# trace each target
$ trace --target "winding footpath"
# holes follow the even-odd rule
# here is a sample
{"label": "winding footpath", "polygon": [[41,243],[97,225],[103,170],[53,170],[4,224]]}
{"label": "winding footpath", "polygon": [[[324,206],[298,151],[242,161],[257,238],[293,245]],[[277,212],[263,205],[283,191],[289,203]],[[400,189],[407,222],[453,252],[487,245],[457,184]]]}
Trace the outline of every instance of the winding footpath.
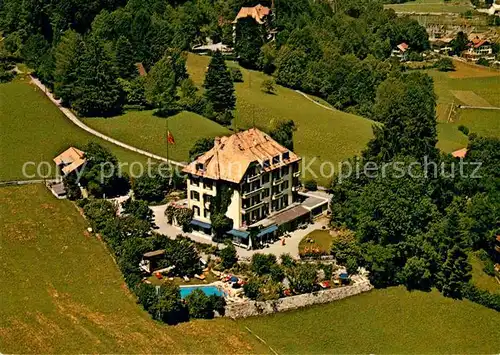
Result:
{"label": "winding footpath", "polygon": [[45,85],[41,83],[38,79],[30,75],[32,83],[42,90],[45,94],[58,108],[66,117],[76,125],[82,129],[95,136],[121,147],[156,160],[162,161],[181,168],[185,166],[183,163],[171,160],[161,156],[156,155],[147,151],[137,148],[115,139],[105,135],[89,127],[79,120],[77,116],[70,110],[62,106],[60,100],[55,99],[54,95],[49,91]]}

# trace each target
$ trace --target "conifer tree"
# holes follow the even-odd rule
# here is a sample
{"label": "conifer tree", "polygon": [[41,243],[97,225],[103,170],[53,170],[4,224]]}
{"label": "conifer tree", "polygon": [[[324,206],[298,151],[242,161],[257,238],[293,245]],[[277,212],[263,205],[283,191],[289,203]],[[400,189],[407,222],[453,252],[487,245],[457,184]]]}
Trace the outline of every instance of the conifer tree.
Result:
{"label": "conifer tree", "polygon": [[204,86],[206,90],[205,95],[208,101],[212,106],[218,118],[221,123],[229,123],[232,116],[231,111],[235,108],[236,100],[233,82],[229,71],[228,70],[221,52],[217,51],[211,59],[205,79]]}
{"label": "conifer tree", "polygon": [[83,42],[80,35],[76,32],[72,30],[67,30],[62,36],[55,50],[54,56],[55,58],[54,81],[54,92],[60,99],[61,97],[63,105],[70,105],[74,97],[73,87],[77,79],[77,71],[79,63],[83,50]]}
{"label": "conifer tree", "polygon": [[77,78],[74,89],[74,99],[72,105],[82,116],[112,116],[121,112],[123,104],[123,93],[118,82],[118,73],[114,65],[111,57],[106,51],[98,39],[91,37],[85,43],[85,48],[78,67],[77,74]]}
{"label": "conifer tree", "polygon": [[442,266],[441,272],[439,274],[439,279],[438,288],[445,296],[460,299],[462,298],[462,290],[464,285],[470,280],[471,276],[470,274],[471,268],[467,260],[467,254],[457,245],[448,251],[447,257],[445,262]]}
{"label": "conifer tree", "polygon": [[132,46],[126,37],[120,36],[116,43],[116,66],[118,70],[120,77],[125,79],[129,79],[137,75],[137,69],[135,66],[134,54],[133,51]]}

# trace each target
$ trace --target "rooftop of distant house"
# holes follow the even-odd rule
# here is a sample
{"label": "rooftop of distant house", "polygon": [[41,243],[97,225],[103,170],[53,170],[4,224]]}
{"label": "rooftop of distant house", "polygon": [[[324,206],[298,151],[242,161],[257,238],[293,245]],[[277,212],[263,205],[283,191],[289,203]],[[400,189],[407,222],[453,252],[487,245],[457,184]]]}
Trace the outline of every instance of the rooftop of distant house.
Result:
{"label": "rooftop of distant house", "polygon": [[407,45],[404,41],[402,44],[401,42],[398,46],[397,44],[397,48],[401,51],[404,52],[409,49],[408,43]]}
{"label": "rooftop of distant house", "polygon": [[217,137],[214,141],[214,147],[200,156],[183,169],[184,172],[198,176],[216,180],[223,180],[236,183],[240,182],[251,164],[256,164],[260,165],[263,171],[269,171],[274,169],[301,160],[298,156],[272,139],[269,135],[255,128],[244,131],[225,137]]}
{"label": "rooftop of distant house", "polygon": [[467,152],[467,148],[463,148],[458,150],[457,150],[451,153],[453,157],[458,158],[463,158],[465,157]]}
{"label": "rooftop of distant house", "polygon": [[63,166],[61,171],[65,174],[70,173],[78,168],[85,163],[86,159],[84,158],[85,154],[84,152],[74,147],[71,147],[66,150],[57,156],[53,160],[57,166]]}
{"label": "rooftop of distant house", "polygon": [[242,7],[238,13],[233,23],[236,23],[239,19],[248,17],[252,17],[254,20],[260,24],[264,24],[264,17],[270,14],[271,10],[267,7],[260,4],[257,5],[253,7]]}
{"label": "rooftop of distant house", "polygon": [[138,62],[140,63],[136,63],[135,65],[139,74],[139,76],[146,76],[147,74],[146,70],[143,64],[143,63]]}
{"label": "rooftop of distant house", "polygon": [[470,46],[473,46],[474,48],[478,48],[484,45],[488,45],[491,43],[488,40],[484,39],[480,39],[476,37],[477,38],[472,39]]}

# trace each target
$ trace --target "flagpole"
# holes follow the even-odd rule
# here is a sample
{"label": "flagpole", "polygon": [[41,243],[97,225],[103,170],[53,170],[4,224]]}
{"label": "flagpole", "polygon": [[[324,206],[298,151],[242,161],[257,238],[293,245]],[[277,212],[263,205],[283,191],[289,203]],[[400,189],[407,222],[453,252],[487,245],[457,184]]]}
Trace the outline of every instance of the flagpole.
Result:
{"label": "flagpole", "polygon": [[169,158],[169,131],[168,122],[168,118],[166,118],[166,131],[167,147],[167,159],[168,163],[170,163]]}

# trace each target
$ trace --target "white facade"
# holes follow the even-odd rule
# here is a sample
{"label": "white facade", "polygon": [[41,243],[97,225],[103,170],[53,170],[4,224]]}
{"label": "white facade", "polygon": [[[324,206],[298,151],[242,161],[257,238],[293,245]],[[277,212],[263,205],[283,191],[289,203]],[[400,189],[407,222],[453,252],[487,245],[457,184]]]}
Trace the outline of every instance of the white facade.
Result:
{"label": "white facade", "polygon": [[239,229],[244,228],[265,218],[272,213],[282,210],[296,201],[300,174],[298,161],[267,171],[258,163],[253,164],[249,167],[242,180],[239,184],[230,183],[222,180],[213,180],[190,175],[187,180],[187,187],[188,205],[194,212],[193,218],[202,222],[210,223],[210,198],[217,194],[218,186],[228,183],[233,190],[233,194],[226,215],[233,220],[233,229]]}

